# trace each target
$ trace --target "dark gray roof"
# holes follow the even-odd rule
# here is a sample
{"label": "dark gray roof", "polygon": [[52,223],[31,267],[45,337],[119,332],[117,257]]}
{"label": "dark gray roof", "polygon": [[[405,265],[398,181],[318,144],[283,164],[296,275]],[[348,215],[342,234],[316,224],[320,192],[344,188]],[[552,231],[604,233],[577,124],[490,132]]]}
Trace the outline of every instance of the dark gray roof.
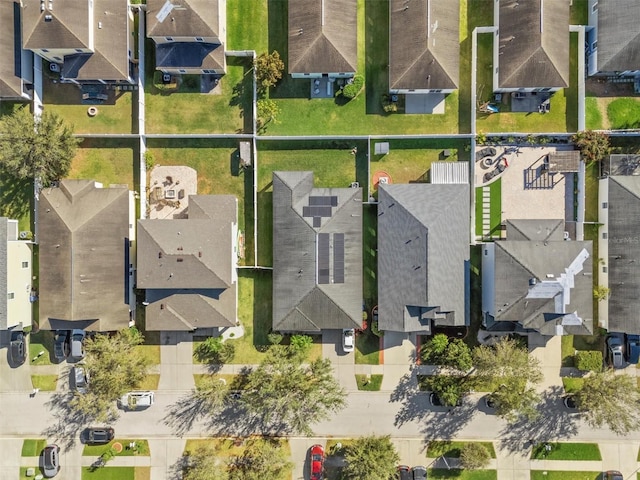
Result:
{"label": "dark gray roof", "polygon": [[531,240],[538,241],[563,240],[565,223],[562,219],[519,219],[515,220],[506,220],[506,236],[508,240],[513,241]]}
{"label": "dark gray roof", "polygon": [[288,0],[288,73],[326,73],[355,72],[357,68],[357,0]]}
{"label": "dark gray roof", "polygon": [[0,98],[7,99],[18,98],[22,98],[21,57],[20,18],[20,7],[18,2],[3,0],[0,4]]}
{"label": "dark gray roof", "polygon": [[609,331],[622,332],[632,334],[640,334],[640,305],[638,293],[640,286],[640,176],[609,176],[608,181],[608,257],[607,261],[610,296],[608,301]]}
{"label": "dark gray roof", "polygon": [[[280,331],[318,332],[322,329],[359,328],[362,322],[362,188],[313,188],[313,172],[273,172],[273,330]],[[320,197],[330,200],[330,204],[319,208],[316,216],[309,216],[311,205],[320,205],[314,201]]]}
{"label": "dark gray roof", "polygon": [[217,44],[194,42],[189,43],[181,42],[172,42],[168,43],[156,44],[156,68],[193,68],[219,70],[225,68],[225,55],[224,46]]}
{"label": "dark gray roof", "polygon": [[466,288],[468,264],[470,252],[469,215],[470,205],[469,186],[464,184],[400,184],[396,185],[380,185],[378,211],[378,307],[379,329],[406,332],[429,331],[432,318],[438,325],[463,325],[467,324],[466,311]]}
{"label": "dark gray roof", "polygon": [[640,155],[632,154],[613,154],[609,156],[609,166],[604,168],[609,176],[617,176],[640,175]]}
{"label": "dark gray roof", "polygon": [[460,39],[459,34],[459,0],[390,0],[390,26],[389,81],[391,89],[457,89],[459,82]]}
{"label": "dark gray roof", "polygon": [[91,180],[67,180],[60,181],[60,186],[44,189],[39,196],[38,220],[39,230],[39,300],[40,328],[46,329],[67,328],[86,328],[97,331],[112,331],[127,327],[129,320],[129,306],[125,301],[125,294],[128,284],[129,216],[129,191],[127,187],[97,188]]}
{"label": "dark gray roof", "polygon": [[501,0],[499,10],[499,88],[563,88],[569,85],[569,2],[565,0]]}
{"label": "dark gray roof", "polygon": [[507,240],[495,242],[494,287],[494,320],[498,322],[505,321],[516,322],[526,329],[534,330],[544,335],[569,334],[589,334],[593,332],[593,308],[592,241],[534,240]]}
{"label": "dark gray roof", "polygon": [[630,70],[640,70],[640,30],[638,26],[640,19],[640,3],[636,0],[600,0],[598,4],[597,59],[597,67],[599,71],[612,72]]}
{"label": "dark gray roof", "polygon": [[192,330],[196,328],[234,326],[237,318],[236,297],[235,247],[237,234],[237,198],[230,195],[191,195],[189,199],[188,219],[144,219],[138,221],[137,247],[138,255],[137,286],[146,289],[147,313],[147,330]]}
{"label": "dark gray roof", "polygon": [[8,276],[8,256],[8,247],[7,243],[8,239],[8,219],[5,217],[0,217],[0,330],[6,330],[8,323],[8,298],[7,294]]}
{"label": "dark gray roof", "polygon": [[[147,37],[214,37],[219,38],[221,29],[219,14],[219,0],[147,0],[146,18],[147,22]],[[174,5],[166,16],[161,11],[167,3]]]}

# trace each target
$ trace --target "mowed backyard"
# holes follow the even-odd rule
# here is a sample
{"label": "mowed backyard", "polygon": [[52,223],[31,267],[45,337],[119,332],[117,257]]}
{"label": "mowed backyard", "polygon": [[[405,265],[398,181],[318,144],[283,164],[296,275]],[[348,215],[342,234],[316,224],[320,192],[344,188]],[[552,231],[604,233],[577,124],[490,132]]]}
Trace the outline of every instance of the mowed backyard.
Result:
{"label": "mowed backyard", "polygon": [[132,190],[137,190],[139,183],[139,158],[136,140],[118,139],[84,139],[80,145],[72,162],[68,178],[94,180],[106,187],[113,184],[126,185]]}

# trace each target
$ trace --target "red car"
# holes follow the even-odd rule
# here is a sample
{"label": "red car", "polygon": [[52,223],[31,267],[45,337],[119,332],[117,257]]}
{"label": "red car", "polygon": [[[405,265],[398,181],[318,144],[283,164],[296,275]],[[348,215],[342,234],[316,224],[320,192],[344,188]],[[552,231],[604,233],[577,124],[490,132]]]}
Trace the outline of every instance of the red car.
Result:
{"label": "red car", "polygon": [[322,445],[316,444],[311,447],[310,452],[310,480],[323,480],[324,449]]}

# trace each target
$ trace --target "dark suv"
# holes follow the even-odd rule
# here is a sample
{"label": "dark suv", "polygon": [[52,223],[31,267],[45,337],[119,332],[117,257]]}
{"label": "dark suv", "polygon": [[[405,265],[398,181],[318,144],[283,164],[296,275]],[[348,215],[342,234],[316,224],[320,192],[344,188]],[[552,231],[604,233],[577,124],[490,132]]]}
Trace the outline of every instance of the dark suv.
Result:
{"label": "dark suv", "polygon": [[113,428],[107,427],[92,427],[86,429],[85,434],[85,441],[87,444],[91,444],[95,445],[100,444],[106,444],[113,440],[115,434]]}
{"label": "dark suv", "polygon": [[69,336],[70,332],[67,330],[59,330],[55,332],[54,349],[54,356],[57,361],[62,361],[66,359],[69,354]]}
{"label": "dark suv", "polygon": [[26,352],[26,342],[24,333],[21,331],[12,331],[10,338],[10,350],[9,348],[10,359],[12,366],[17,366],[21,365],[25,362],[27,353]]}

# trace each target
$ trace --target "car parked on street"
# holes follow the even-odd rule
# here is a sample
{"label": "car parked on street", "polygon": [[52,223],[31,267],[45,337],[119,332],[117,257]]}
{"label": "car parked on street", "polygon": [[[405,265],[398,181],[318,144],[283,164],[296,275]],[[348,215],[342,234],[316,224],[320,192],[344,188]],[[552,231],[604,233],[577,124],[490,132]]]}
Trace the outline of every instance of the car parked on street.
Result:
{"label": "car parked on street", "polygon": [[607,344],[609,352],[609,359],[612,367],[618,369],[624,368],[625,364],[623,345],[622,339],[618,336],[612,336],[607,337]]}
{"label": "car parked on street", "polygon": [[54,358],[58,361],[62,361],[66,359],[69,354],[69,330],[59,330],[55,332],[54,347]]}
{"label": "car parked on street", "polygon": [[323,473],[325,456],[324,449],[322,445],[316,444],[311,447],[310,452],[310,457],[309,461],[310,465],[310,473],[309,480],[321,480],[324,478]]}
{"label": "car parked on street", "polygon": [[114,429],[110,427],[90,427],[85,430],[84,435],[84,440],[86,444],[95,445],[106,444],[113,440],[115,435]]}
{"label": "car parked on street", "polygon": [[88,391],[89,381],[89,372],[82,366],[75,365],[72,369],[72,374],[73,388],[80,393],[85,393]]}
{"label": "car parked on street", "polygon": [[58,446],[54,444],[52,444],[45,447],[42,453],[43,458],[42,463],[44,476],[47,478],[51,478],[56,476],[60,469],[59,458],[59,452],[60,450]]}
{"label": "car parked on street", "polygon": [[422,466],[414,466],[412,469],[413,480],[426,480],[427,478],[427,471],[426,467]]}
{"label": "car parked on street", "polygon": [[349,353],[354,351],[355,341],[355,329],[343,329],[342,340],[342,345],[344,353]]}
{"label": "car parked on street", "polygon": [[26,341],[24,333],[21,331],[12,331],[10,337],[10,349],[9,347],[10,361],[12,366],[17,366],[21,365],[25,362],[27,353],[26,352]]}
{"label": "car parked on street", "polygon": [[603,480],[624,480],[624,478],[621,472],[614,470],[611,470],[603,472],[602,476]]}
{"label": "car parked on street", "polygon": [[74,329],[71,333],[70,352],[70,356],[75,360],[81,360],[85,355],[84,346],[85,332],[80,329]]}
{"label": "car parked on street", "polygon": [[412,480],[411,468],[405,465],[399,465],[397,468],[396,479],[399,480]]}
{"label": "car parked on street", "polygon": [[119,403],[121,409],[128,410],[138,410],[150,407],[154,402],[154,392],[150,391],[133,391],[125,394],[120,398]]}

